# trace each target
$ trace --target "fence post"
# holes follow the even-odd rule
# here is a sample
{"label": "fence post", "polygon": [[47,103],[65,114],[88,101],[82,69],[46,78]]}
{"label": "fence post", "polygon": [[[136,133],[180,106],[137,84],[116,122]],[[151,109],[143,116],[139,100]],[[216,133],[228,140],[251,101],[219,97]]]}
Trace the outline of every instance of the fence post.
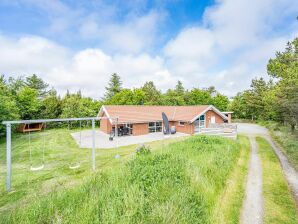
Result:
{"label": "fence post", "polygon": [[118,135],[118,118],[116,118],[115,129],[115,136],[117,139]]}
{"label": "fence post", "polygon": [[92,167],[95,172],[96,164],[96,158],[95,143],[95,121],[96,120],[92,119]]}
{"label": "fence post", "polygon": [[11,124],[9,123],[7,124],[6,125],[6,152],[7,170],[6,188],[6,189],[8,192],[11,191],[11,159]]}

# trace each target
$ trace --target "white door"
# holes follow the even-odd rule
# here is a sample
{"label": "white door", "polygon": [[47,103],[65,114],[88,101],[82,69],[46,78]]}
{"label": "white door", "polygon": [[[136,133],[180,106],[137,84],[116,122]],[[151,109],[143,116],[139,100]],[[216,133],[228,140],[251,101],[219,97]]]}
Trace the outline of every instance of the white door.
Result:
{"label": "white door", "polygon": [[211,124],[215,124],[215,116],[211,116]]}

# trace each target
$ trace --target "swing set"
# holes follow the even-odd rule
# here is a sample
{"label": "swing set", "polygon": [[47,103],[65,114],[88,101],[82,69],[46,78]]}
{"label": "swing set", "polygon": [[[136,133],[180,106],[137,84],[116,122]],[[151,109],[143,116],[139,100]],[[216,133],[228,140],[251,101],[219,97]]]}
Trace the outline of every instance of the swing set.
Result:
{"label": "swing set", "polygon": [[[42,149],[42,163],[40,166],[34,167],[33,162],[32,153],[31,136],[31,132],[32,131],[28,131],[28,143],[29,151],[30,169],[32,171],[38,171],[44,169],[45,165],[45,156],[46,140],[45,138],[46,134],[44,133],[42,134],[43,142],[41,149]],[[82,133],[82,122],[80,119],[79,124],[80,135],[79,144],[79,148],[81,148],[81,144],[82,136],[81,131]],[[72,169],[76,169],[80,167],[80,162],[76,162],[78,163],[70,164],[69,163],[69,168]],[[68,123],[68,131],[70,131],[70,120]],[[30,130],[31,126],[30,124],[27,124],[28,129]],[[44,132],[46,131],[46,125],[43,126]],[[40,131],[42,130],[41,128]]]}
{"label": "swing set", "polygon": [[[27,120],[13,121],[3,121],[2,124],[6,125],[6,164],[7,168],[6,183],[6,190],[11,192],[11,184],[12,168],[11,161],[12,153],[11,132],[11,128],[13,124],[25,124],[30,130],[30,124],[33,125],[37,123],[43,123],[44,133],[46,129],[46,123],[53,122],[68,122],[68,130],[70,130],[70,122],[75,121],[79,121],[79,128],[80,132],[79,139],[79,146],[81,149],[82,137],[82,121],[87,121],[87,127],[90,120],[92,124],[92,166],[93,172],[96,167],[96,162],[95,157],[96,159],[95,148],[95,121],[98,121],[102,119],[112,119],[105,117],[89,117],[87,118],[75,118],[53,119]],[[30,171],[39,171],[45,168],[45,159],[46,137],[46,133],[42,134],[42,143],[41,151],[42,155],[41,164],[38,166],[34,166],[33,161],[33,153],[32,140],[32,136],[30,131],[28,131],[28,139],[29,153],[30,167]],[[78,162],[69,164],[69,169],[76,169],[80,167],[80,162]]]}

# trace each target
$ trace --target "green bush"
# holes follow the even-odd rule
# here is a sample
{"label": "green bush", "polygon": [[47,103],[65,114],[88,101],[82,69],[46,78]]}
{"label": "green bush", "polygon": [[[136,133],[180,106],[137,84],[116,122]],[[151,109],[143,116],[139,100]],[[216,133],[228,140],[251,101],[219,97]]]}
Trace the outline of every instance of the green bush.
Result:
{"label": "green bush", "polygon": [[206,136],[202,135],[203,136],[198,136],[195,140],[199,142],[199,143],[208,144],[219,144],[223,142],[223,140],[219,138],[210,136]]}
{"label": "green bush", "polygon": [[146,146],[143,144],[139,146],[136,150],[136,152],[137,156],[144,155],[146,155],[151,154],[150,147],[148,146]]}

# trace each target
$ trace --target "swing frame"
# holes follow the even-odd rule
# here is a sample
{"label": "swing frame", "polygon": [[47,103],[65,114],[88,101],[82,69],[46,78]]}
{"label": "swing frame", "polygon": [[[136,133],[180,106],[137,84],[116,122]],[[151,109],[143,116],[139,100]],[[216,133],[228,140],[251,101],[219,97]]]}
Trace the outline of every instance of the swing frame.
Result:
{"label": "swing frame", "polygon": [[[78,163],[69,164],[69,169],[76,169],[80,167],[81,166],[80,162],[76,162]],[[82,133],[81,134],[82,130],[82,120],[79,121],[80,132],[79,147],[80,149],[81,147]],[[70,130],[70,121],[68,121],[68,130]]]}
{"label": "swing frame", "polygon": [[[96,167],[96,161],[95,140],[95,121],[99,121],[103,119],[115,119],[111,117],[87,117],[85,118],[71,118],[53,119],[49,119],[27,120],[5,121],[2,122],[2,124],[6,125],[6,165],[7,169],[6,180],[6,191],[10,192],[12,187],[11,181],[12,173],[12,166],[11,162],[12,152],[12,141],[11,143],[12,126],[14,124],[22,124],[43,123],[57,122],[78,121],[90,121],[91,119],[92,125],[92,157],[91,155],[92,161],[92,170],[95,171]],[[44,164],[42,166],[33,168],[33,172],[39,170],[43,168]],[[68,167],[71,169],[75,169],[77,165],[76,165]]]}

